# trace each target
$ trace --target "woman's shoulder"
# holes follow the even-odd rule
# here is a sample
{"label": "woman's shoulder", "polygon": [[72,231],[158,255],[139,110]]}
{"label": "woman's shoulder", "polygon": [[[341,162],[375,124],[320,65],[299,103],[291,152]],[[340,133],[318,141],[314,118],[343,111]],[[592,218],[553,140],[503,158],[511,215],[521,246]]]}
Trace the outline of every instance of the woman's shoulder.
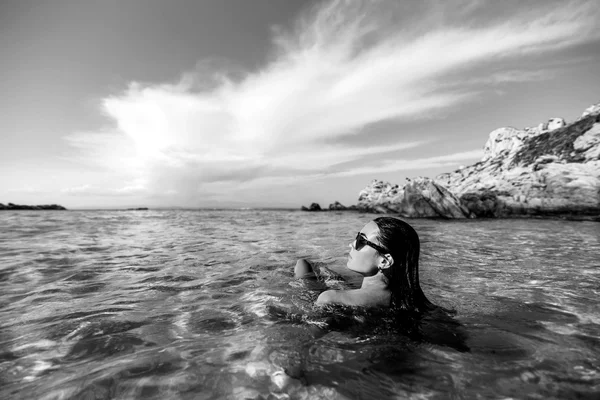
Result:
{"label": "woman's shoulder", "polygon": [[328,290],[320,294],[316,302],[317,305],[335,304],[363,307],[388,307],[390,303],[390,297],[389,292],[370,291],[362,289],[350,289],[348,290]]}

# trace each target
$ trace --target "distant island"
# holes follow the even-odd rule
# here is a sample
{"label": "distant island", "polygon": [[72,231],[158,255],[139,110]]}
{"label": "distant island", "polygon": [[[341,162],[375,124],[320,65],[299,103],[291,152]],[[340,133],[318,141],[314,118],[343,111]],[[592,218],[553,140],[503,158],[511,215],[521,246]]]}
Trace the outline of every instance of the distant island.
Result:
{"label": "distant island", "polygon": [[[568,123],[561,118],[554,118],[535,127],[520,129],[508,127],[497,129],[490,133],[481,161],[434,178],[420,177],[408,180],[403,186],[375,180],[359,193],[358,203],[353,208],[363,212],[392,213],[411,218],[484,218],[527,217],[558,217],[600,220],[600,102],[587,108],[578,120]],[[303,206],[302,211],[321,211],[317,203],[308,208]]]}
{"label": "distant island", "polygon": [[47,205],[21,205],[10,203],[6,205],[0,203],[0,210],[67,210],[66,208],[60,205],[55,204]]}

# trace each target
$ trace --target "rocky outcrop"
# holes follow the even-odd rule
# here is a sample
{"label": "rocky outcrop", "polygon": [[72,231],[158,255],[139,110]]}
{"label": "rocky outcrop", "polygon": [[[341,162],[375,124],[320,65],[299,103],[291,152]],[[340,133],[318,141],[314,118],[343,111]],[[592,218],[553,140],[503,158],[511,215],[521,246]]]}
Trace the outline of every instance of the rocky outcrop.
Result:
{"label": "rocky outcrop", "polygon": [[484,191],[480,193],[466,193],[460,196],[461,203],[471,212],[474,217],[481,218],[495,218],[500,217],[506,214],[505,205],[498,197],[497,193]]}
{"label": "rocky outcrop", "polygon": [[0,210],[66,210],[66,208],[62,206],[54,204],[50,205],[21,205],[10,203],[6,205],[0,203]]}
{"label": "rocky outcrop", "polygon": [[341,202],[336,201],[335,202],[329,205],[328,209],[331,211],[337,211],[345,210],[349,209],[340,203]]}
{"label": "rocky outcrop", "polygon": [[333,202],[335,203],[330,204],[328,208],[326,209],[321,209],[320,205],[317,203],[312,203],[310,207],[301,206],[301,210],[304,211],[357,211],[359,210],[357,206],[355,205],[351,205],[347,207],[337,201]]}
{"label": "rocky outcrop", "polygon": [[312,203],[308,208],[304,206],[301,207],[301,210],[304,211],[323,211],[318,203]]}
{"label": "rocky outcrop", "polygon": [[553,118],[548,121],[547,129],[548,131],[552,131],[563,127],[567,125],[564,119],[560,118]]}
{"label": "rocky outcrop", "polygon": [[544,216],[561,215],[600,215],[600,105],[589,107],[578,120],[568,124],[551,120],[546,130],[519,130],[512,128],[501,128],[492,132],[485,146],[483,159],[475,164],[437,177],[435,181],[459,196],[462,202],[475,216],[496,217],[534,215]]}
{"label": "rocky outcrop", "polygon": [[404,217],[417,218],[421,217],[436,218],[471,218],[472,214],[455,195],[442,186],[430,179],[420,177],[409,181],[401,188],[397,185],[392,185],[384,181],[373,180],[369,186],[360,192],[357,207],[362,211],[380,213],[397,213]]}
{"label": "rocky outcrop", "polygon": [[567,123],[561,118],[554,118],[534,128],[517,129],[509,127],[502,128],[492,131],[485,146],[482,160],[470,166],[462,166],[455,171],[439,175],[436,179],[420,178],[410,180],[402,187],[375,180],[359,194],[358,208],[364,211],[383,213],[397,213],[405,217],[488,218],[518,216],[600,216],[600,103],[586,109],[581,117],[572,123]]}
{"label": "rocky outcrop", "polygon": [[584,110],[582,117],[586,117],[587,115],[600,113],[600,103],[592,105]]}
{"label": "rocky outcrop", "polygon": [[505,127],[494,130],[490,133],[489,138],[484,147],[484,155],[482,159],[483,162],[501,156],[506,156],[509,158],[519,149],[523,146],[524,142],[534,137],[536,137],[566,126],[566,122],[561,118],[552,118],[547,123],[543,123],[535,128],[528,127],[522,130],[520,130],[510,127]]}

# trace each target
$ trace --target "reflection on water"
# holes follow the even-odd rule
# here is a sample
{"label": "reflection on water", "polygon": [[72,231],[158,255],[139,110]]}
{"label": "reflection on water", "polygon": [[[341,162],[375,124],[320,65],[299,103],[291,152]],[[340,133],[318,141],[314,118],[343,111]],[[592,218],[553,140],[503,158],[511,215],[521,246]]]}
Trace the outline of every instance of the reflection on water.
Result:
{"label": "reflection on water", "polygon": [[[279,398],[306,399],[481,398],[595,398],[600,390],[600,315],[597,310],[600,281],[600,227],[597,223],[534,220],[466,221],[411,220],[422,239],[421,279],[424,290],[433,302],[457,311],[453,320],[434,314],[416,323],[394,324],[384,316],[345,310],[319,310],[312,306],[323,285],[294,280],[292,268],[297,258],[309,258],[331,273],[326,285],[356,287],[361,280],[345,268],[349,240],[373,215],[350,213],[312,213],[247,210],[243,211],[45,212],[3,212],[0,216],[0,398],[93,399],[256,399]],[[338,273],[344,281],[332,279]]]}

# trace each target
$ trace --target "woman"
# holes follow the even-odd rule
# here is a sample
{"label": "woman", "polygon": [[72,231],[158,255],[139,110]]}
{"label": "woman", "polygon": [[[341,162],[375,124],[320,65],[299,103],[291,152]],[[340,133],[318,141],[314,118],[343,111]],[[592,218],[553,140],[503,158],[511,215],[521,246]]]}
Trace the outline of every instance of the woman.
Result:
{"label": "woman", "polygon": [[[368,307],[390,307],[397,310],[423,312],[437,308],[426,297],[419,286],[418,263],[420,247],[419,238],[414,229],[407,223],[396,218],[388,217],[380,217],[366,224],[353,242],[349,244],[351,249],[348,258],[347,267],[351,270],[361,274],[364,278],[360,289],[348,290],[328,290],[320,294],[316,302],[318,305],[335,304]],[[299,260],[295,266],[295,277],[306,278],[315,275],[311,266],[306,260]]]}

